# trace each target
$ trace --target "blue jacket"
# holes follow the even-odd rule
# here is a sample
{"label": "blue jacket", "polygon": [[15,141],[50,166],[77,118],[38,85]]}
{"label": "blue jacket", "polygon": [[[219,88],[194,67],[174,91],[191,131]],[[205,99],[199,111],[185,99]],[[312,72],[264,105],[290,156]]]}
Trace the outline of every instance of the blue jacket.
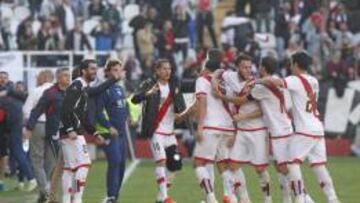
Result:
{"label": "blue jacket", "polygon": [[42,95],[37,104],[32,110],[29,118],[26,124],[26,128],[30,130],[34,129],[38,119],[45,112],[46,119],[46,123],[45,127],[46,137],[49,138],[58,139],[58,134],[60,118],[60,115],[62,107],[62,103],[64,99],[65,91],[60,89],[56,84],[44,91],[43,95]]}
{"label": "blue jacket", "polygon": [[96,101],[97,105],[97,123],[101,126],[108,128],[113,127],[118,130],[120,134],[125,134],[126,130],[126,123],[128,112],[125,93],[122,87],[117,84],[113,84],[110,88],[105,91],[98,97]]}

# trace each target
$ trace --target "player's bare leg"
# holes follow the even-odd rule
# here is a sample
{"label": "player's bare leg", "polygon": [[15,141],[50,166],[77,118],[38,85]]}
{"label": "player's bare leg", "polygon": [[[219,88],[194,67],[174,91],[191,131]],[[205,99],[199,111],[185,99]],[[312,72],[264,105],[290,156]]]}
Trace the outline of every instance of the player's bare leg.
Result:
{"label": "player's bare leg", "polygon": [[241,168],[241,164],[240,163],[230,162],[230,168],[232,175],[234,179],[234,190],[239,199],[239,203],[251,203],[251,201],[249,197],[247,189],[246,180],[243,172]]}
{"label": "player's bare leg", "polygon": [[217,165],[219,172],[221,175],[223,182],[223,203],[237,203],[237,199],[235,195],[233,187],[234,183],[233,178],[228,161],[224,161],[220,162],[217,162]]}
{"label": "player's bare leg", "polygon": [[323,191],[327,198],[328,202],[329,203],[340,203],[336,194],[332,179],[329,173],[327,168],[326,168],[325,164],[321,164],[319,165],[314,165],[312,168],[316,176],[317,180],[321,187]]}
{"label": "player's bare leg", "polygon": [[197,159],[195,158],[193,162],[193,163],[195,170],[196,175],[201,188],[206,197],[206,203],[218,203],[218,201],[217,201],[214,193],[214,189],[212,183],[211,176],[206,166],[206,165],[213,164],[208,162],[209,161]]}
{"label": "player's bare leg", "polygon": [[255,169],[257,173],[259,176],[261,189],[263,193],[264,201],[264,203],[272,203],[272,200],[270,192],[270,176],[267,170],[267,166],[255,166]]}

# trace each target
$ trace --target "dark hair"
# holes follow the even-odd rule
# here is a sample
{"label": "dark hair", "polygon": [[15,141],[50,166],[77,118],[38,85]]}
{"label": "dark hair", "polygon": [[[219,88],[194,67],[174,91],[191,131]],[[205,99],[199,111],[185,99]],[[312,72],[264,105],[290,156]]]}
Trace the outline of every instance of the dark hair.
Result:
{"label": "dark hair", "polygon": [[105,65],[105,71],[110,71],[112,67],[117,66],[115,65],[120,65],[121,67],[122,63],[120,60],[114,59],[110,59],[108,60],[107,61]]}
{"label": "dark hair", "polygon": [[82,61],[81,62],[78,67],[79,67],[80,71],[88,68],[91,63],[96,63],[96,60],[92,59],[85,59]]}
{"label": "dark hair", "polygon": [[275,58],[270,56],[267,56],[261,59],[260,65],[264,67],[267,73],[272,75],[273,74],[274,74],[278,66],[277,60]]}
{"label": "dark hair", "polygon": [[295,53],[291,56],[291,60],[293,64],[296,63],[299,67],[301,69],[305,71],[309,70],[312,63],[312,59],[307,53],[303,51],[300,51]]}
{"label": "dark hair", "polygon": [[80,77],[82,73],[81,72],[80,67],[75,67],[72,71],[72,80],[74,80],[79,77]]}
{"label": "dark hair", "polygon": [[155,64],[154,66],[155,70],[156,70],[161,67],[164,63],[169,63],[170,65],[170,61],[167,59],[158,59]]}
{"label": "dark hair", "polygon": [[8,76],[9,75],[8,72],[4,71],[0,71],[0,74],[4,74]]}
{"label": "dark hair", "polygon": [[63,67],[64,68],[59,68],[57,69],[55,74],[57,78],[58,76],[59,78],[59,76],[62,72],[69,71],[69,68]]}
{"label": "dark hair", "polygon": [[221,64],[220,62],[216,61],[206,61],[205,66],[206,69],[212,72],[213,72],[220,68]]}
{"label": "dark hair", "polygon": [[252,61],[251,55],[250,57],[249,55],[242,53],[240,53],[237,57],[235,61],[235,65],[237,66],[238,65],[243,61]]}

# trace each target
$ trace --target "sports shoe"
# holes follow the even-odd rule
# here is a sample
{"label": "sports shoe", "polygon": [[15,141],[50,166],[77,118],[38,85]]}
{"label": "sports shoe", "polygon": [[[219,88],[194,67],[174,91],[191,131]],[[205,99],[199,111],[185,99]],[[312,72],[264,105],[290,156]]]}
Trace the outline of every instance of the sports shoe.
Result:
{"label": "sports shoe", "polygon": [[37,200],[37,203],[46,203],[48,199],[48,195],[46,194],[40,194]]}
{"label": "sports shoe", "polygon": [[25,186],[24,182],[18,182],[16,188],[15,186],[15,190],[20,191],[25,191]]}
{"label": "sports shoe", "polygon": [[167,197],[163,203],[176,203],[172,198],[168,197],[168,199]]}
{"label": "sports shoe", "polygon": [[249,200],[251,199],[241,198],[240,199],[239,203],[253,203]]}
{"label": "sports shoe", "polygon": [[116,198],[114,197],[106,197],[103,201],[103,203],[117,203]]}
{"label": "sports shoe", "polygon": [[33,180],[28,181],[27,185],[24,190],[27,192],[30,192],[36,189],[37,185],[37,183],[35,179],[31,179]]}
{"label": "sports shoe", "polygon": [[237,201],[236,197],[232,196],[234,197],[227,196],[223,196],[223,203],[237,203]]}

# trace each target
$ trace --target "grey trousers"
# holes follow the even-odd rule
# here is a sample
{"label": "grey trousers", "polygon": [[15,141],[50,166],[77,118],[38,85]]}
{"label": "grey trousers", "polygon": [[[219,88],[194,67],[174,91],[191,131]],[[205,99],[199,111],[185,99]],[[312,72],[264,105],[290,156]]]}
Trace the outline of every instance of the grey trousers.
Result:
{"label": "grey trousers", "polygon": [[48,190],[47,185],[51,177],[51,174],[56,164],[56,160],[51,148],[49,141],[45,139],[45,123],[40,123],[39,121],[36,125],[30,140],[30,153],[33,165],[34,170],[34,174],[39,187],[39,192],[42,194],[47,194]]}

